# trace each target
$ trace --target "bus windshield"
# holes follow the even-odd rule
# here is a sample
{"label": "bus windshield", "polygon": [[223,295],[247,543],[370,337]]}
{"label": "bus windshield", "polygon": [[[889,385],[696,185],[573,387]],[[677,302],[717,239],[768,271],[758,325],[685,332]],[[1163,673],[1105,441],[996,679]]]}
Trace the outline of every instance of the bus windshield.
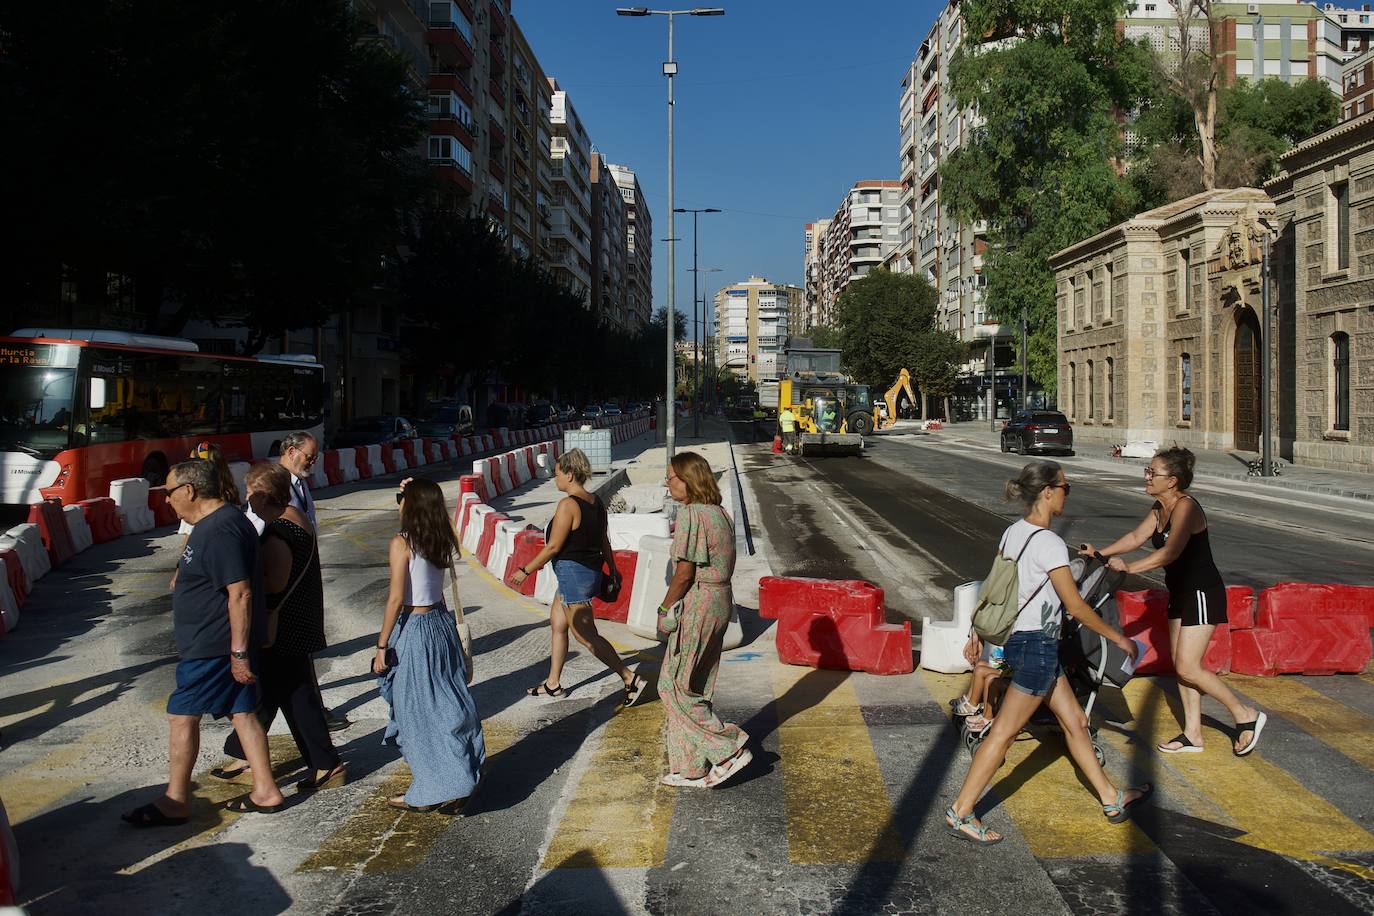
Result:
{"label": "bus windshield", "polygon": [[68,447],[72,422],[73,398],[76,369],[17,365],[0,365],[0,450],[24,452],[34,457],[49,459]]}

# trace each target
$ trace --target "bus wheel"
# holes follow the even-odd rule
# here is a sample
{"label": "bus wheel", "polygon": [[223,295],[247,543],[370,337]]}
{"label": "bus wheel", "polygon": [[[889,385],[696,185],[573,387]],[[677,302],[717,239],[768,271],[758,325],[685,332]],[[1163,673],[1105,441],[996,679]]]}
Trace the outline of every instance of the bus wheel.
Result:
{"label": "bus wheel", "polygon": [[872,420],[871,416],[865,413],[857,413],[852,416],[848,422],[848,431],[854,433],[864,436],[870,435],[872,428]]}
{"label": "bus wheel", "polygon": [[169,469],[165,458],[158,452],[147,457],[143,464],[140,476],[147,480],[151,486],[164,486]]}

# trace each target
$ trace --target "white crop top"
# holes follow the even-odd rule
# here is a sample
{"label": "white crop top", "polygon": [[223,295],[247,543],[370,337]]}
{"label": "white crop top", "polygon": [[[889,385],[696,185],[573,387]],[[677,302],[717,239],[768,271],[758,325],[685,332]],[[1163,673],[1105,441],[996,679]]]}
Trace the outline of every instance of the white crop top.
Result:
{"label": "white crop top", "polygon": [[439,605],[445,602],[444,591],[444,579],[446,570],[435,565],[425,558],[411,550],[405,593],[404,604],[411,606]]}

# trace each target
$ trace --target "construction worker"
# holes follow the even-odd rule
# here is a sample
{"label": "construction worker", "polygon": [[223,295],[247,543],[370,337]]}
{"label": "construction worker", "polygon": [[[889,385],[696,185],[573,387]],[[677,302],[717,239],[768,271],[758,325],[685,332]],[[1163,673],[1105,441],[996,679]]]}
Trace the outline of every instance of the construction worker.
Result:
{"label": "construction worker", "polygon": [[784,451],[789,453],[794,452],[797,438],[796,427],[796,416],[791,410],[790,406],[785,406],[779,414],[779,423],[783,440]]}
{"label": "construction worker", "polygon": [[821,427],[823,431],[830,432],[836,432],[839,428],[836,407],[832,401],[827,400],[823,405],[821,419]]}

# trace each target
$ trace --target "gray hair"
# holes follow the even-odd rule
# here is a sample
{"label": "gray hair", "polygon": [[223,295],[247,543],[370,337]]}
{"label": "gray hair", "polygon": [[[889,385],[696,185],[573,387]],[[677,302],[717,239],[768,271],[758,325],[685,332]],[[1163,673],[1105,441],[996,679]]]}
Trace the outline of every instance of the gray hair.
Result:
{"label": "gray hair", "polygon": [[1046,460],[1027,463],[1022,469],[1018,477],[1007,481],[1004,490],[1004,499],[1011,501],[1019,501],[1030,507],[1034,504],[1043,490],[1057,484],[1062,468],[1057,462]]}
{"label": "gray hair", "polygon": [[281,442],[280,449],[283,454],[288,450],[293,448],[302,449],[308,443],[316,443],[315,436],[305,431],[297,431],[289,434]]}
{"label": "gray hair", "polygon": [[221,498],[222,493],[218,471],[211,461],[202,459],[193,459],[179,463],[171,469],[176,476],[178,485],[188,484],[198,498]]}

